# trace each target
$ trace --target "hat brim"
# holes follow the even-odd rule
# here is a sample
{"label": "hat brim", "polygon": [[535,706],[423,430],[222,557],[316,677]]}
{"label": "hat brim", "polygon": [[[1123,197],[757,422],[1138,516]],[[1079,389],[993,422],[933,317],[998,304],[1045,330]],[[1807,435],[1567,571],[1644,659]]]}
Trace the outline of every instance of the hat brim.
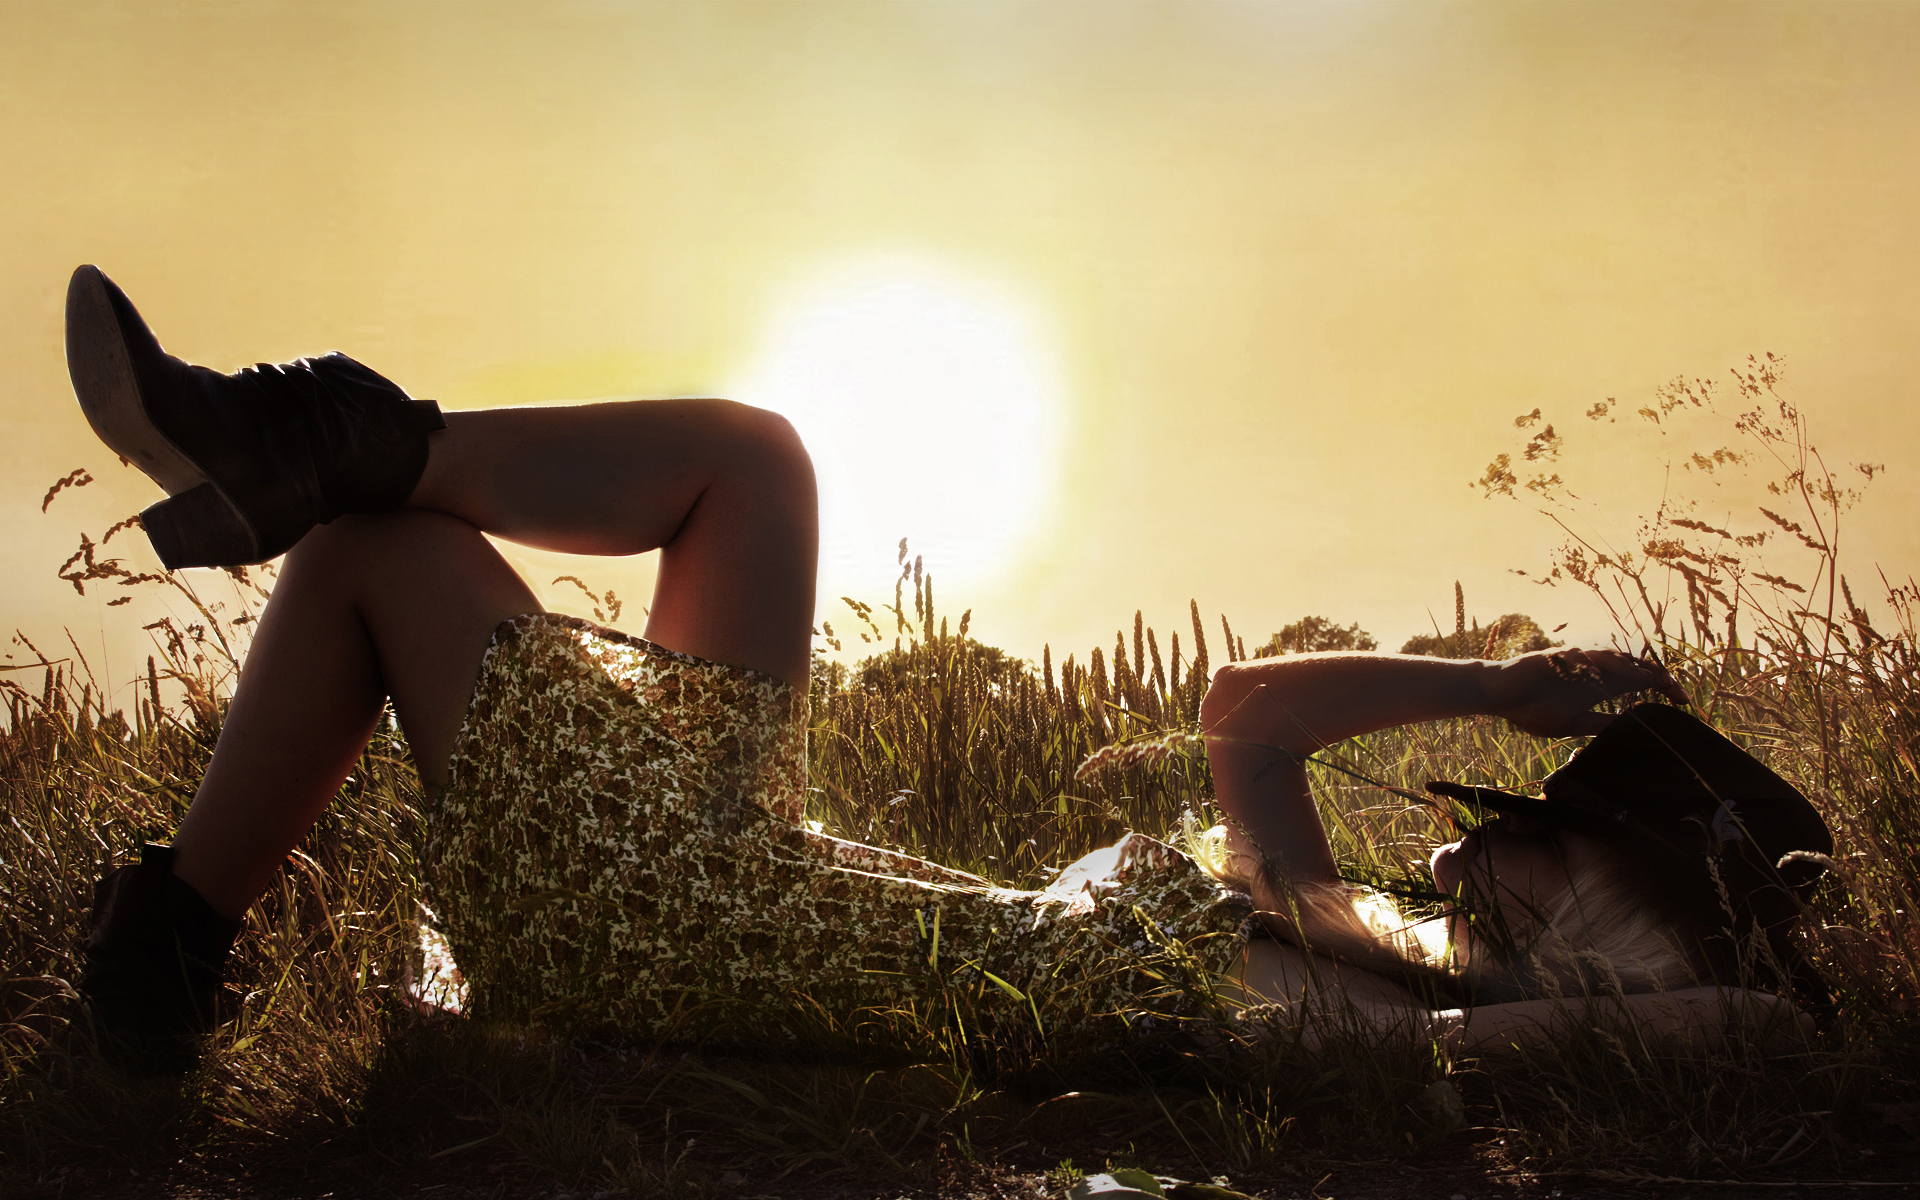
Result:
{"label": "hat brim", "polygon": [[1563,809],[1543,799],[1497,789],[1440,781],[1429,781],[1424,788],[1428,793],[1460,801],[1467,804],[1503,813],[1534,818],[1556,827],[1562,825]]}
{"label": "hat brim", "polygon": [[1614,819],[1562,803],[1503,790],[1441,781],[1430,781],[1425,785],[1428,792],[1502,814],[1529,818],[1554,829],[1578,833],[1610,846],[1642,855],[1670,856],[1682,863],[1698,866],[1684,851],[1630,816]]}
{"label": "hat brim", "polygon": [[1428,792],[1507,815],[1521,816],[1541,822],[1549,827],[1583,833],[1607,842],[1619,842],[1636,836],[1639,830],[1624,828],[1596,814],[1550,800],[1497,789],[1432,780],[1425,785]]}

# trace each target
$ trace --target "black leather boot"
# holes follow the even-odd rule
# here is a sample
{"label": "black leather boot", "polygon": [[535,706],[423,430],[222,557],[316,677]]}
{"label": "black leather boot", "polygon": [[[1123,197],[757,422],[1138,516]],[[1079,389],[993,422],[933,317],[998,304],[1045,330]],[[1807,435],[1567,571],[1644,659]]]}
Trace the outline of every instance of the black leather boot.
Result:
{"label": "black leather boot", "polygon": [[194,888],[172,875],[173,848],[150,843],[143,845],[139,862],[114,870],[96,883],[91,930],[83,948],[86,964],[80,987],[97,1044],[107,1057],[124,1068],[142,1074],[185,1074],[197,1063],[205,1036],[227,1017],[231,1003],[220,979],[241,924],[217,914]]}
{"label": "black leather boot", "polygon": [[95,267],[81,266],[70,281],[66,314],[67,357],[75,392],[92,427],[105,443],[160,484],[171,497],[142,512],[145,530],[166,567],[240,565],[266,561],[290,549],[311,527],[346,513],[392,511],[403,504],[426,466],[428,433],[446,426],[435,402],[412,400],[399,386],[339,352],[279,365],[262,364],[228,376],[167,355],[123,292]]}

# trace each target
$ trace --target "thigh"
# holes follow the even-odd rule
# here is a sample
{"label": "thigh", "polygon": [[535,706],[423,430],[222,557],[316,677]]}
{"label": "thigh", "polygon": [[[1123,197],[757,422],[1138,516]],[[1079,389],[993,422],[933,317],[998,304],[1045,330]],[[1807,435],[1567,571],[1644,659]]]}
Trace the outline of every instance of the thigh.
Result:
{"label": "thigh", "polygon": [[809,658],[817,544],[817,506],[811,461],[791,425],[774,413],[721,400],[664,400],[450,413],[446,432],[436,434],[427,470],[409,505],[457,515],[483,531],[525,544],[570,553],[629,555],[660,549],[661,561],[646,633],[650,639],[678,651],[766,672],[796,684],[804,681]]}

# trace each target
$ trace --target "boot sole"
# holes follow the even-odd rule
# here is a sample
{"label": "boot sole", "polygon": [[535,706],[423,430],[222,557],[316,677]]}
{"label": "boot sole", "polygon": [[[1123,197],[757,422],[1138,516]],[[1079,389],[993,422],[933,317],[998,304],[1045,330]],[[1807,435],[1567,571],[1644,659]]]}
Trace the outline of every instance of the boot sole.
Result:
{"label": "boot sole", "polygon": [[226,566],[259,561],[257,536],[234,502],[155,425],[147,411],[124,335],[101,272],[91,265],[78,268],[71,279],[66,306],[66,354],[74,390],[89,424],[104,443],[162,487],[171,497],[143,511],[140,518],[151,542],[168,569],[192,566]]}

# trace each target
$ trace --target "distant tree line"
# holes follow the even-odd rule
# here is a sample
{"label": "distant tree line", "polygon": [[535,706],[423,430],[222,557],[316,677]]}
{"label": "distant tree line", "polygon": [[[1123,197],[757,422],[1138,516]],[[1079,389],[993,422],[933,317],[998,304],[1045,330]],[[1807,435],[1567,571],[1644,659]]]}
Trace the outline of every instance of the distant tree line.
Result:
{"label": "distant tree line", "polygon": [[[1400,648],[1401,653],[1456,659],[1503,659],[1564,644],[1550,639],[1534,619],[1524,613],[1508,613],[1483,628],[1475,617],[1469,625],[1461,583],[1455,582],[1455,626],[1452,633],[1411,636]],[[1327,651],[1366,651],[1378,649],[1378,641],[1356,623],[1345,626],[1315,614],[1283,627],[1253,653],[1254,658],[1274,657],[1282,654]]]}

